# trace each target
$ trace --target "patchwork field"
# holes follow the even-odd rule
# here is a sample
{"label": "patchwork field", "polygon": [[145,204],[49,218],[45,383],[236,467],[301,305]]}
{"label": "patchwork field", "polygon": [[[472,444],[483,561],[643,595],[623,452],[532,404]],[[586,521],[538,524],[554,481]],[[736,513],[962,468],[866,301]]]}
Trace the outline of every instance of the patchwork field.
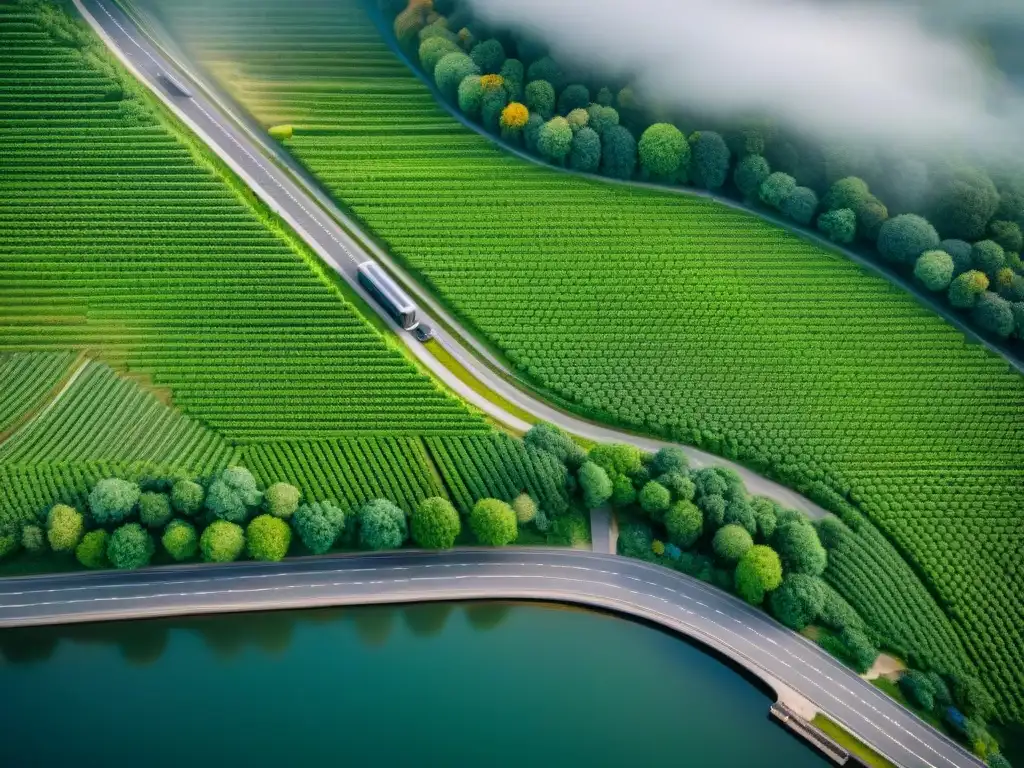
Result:
{"label": "patchwork field", "polygon": [[[516,160],[446,116],[423,85],[393,56],[358,3],[333,0],[136,0],[135,5],[158,16],[182,45],[265,125],[292,123],[296,132],[286,147],[469,324],[480,331],[540,387],[597,418],[679,438],[763,467],[822,500],[847,498],[868,514],[913,565],[895,585],[866,558],[831,575],[850,600],[880,604],[907,636],[940,638],[948,659],[959,655],[914,573],[921,577],[1001,701],[1003,714],[1024,715],[1024,574],[1019,567],[1024,538],[1024,380],[885,281],[751,216],[699,199],[586,182]],[[909,617],[893,606],[929,604]],[[865,539],[865,553],[888,544]]]}
{"label": "patchwork field", "polygon": [[[92,483],[105,476],[210,475],[232,462],[246,463],[263,482],[292,481],[311,499],[329,499],[351,508],[371,498],[389,498],[409,510],[424,497],[450,494],[460,506],[477,500],[465,488],[493,490],[468,463],[441,477],[423,438],[442,439],[454,447],[494,434],[481,416],[438,388],[365,320],[316,262],[225,169],[219,166],[117,68],[86,30],[39,13],[39,5],[0,1],[0,174],[5,200],[0,209],[0,523],[35,519],[57,500],[81,506]],[[501,489],[534,487],[533,473]]]}

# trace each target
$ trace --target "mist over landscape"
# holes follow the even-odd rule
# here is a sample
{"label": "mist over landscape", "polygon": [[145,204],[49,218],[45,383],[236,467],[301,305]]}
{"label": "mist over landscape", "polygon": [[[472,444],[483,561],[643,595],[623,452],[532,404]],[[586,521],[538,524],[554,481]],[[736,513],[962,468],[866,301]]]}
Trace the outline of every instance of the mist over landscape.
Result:
{"label": "mist over landscape", "polygon": [[720,0],[712,4],[689,0],[635,0],[627,5],[609,0],[516,0],[467,0],[475,12],[488,23],[531,34],[557,50],[560,60],[609,75],[630,78],[639,94],[670,109],[696,111],[718,119],[768,115],[793,128],[825,140],[868,143],[929,153],[965,153],[998,162],[1024,149],[1024,95],[992,62],[991,52],[982,51],[976,41],[989,30],[1024,28],[1024,4],[1013,0],[987,0],[965,3],[954,0],[891,0],[887,2],[856,3],[825,0]]}

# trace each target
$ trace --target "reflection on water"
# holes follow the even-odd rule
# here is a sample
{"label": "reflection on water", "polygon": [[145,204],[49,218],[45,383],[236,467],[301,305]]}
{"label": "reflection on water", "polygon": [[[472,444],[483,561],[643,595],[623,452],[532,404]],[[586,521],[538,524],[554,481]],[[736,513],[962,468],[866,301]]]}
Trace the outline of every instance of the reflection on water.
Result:
{"label": "reflection on water", "polygon": [[[553,610],[547,605],[496,602],[337,608],[203,616],[0,631],[0,689],[4,703],[3,732],[18,735],[4,745],[3,766],[96,765],[112,768],[144,768],[221,768],[227,764],[258,768],[348,763],[364,768],[433,765],[449,768],[562,768],[577,765],[599,768],[633,765],[754,766],[761,768],[822,768],[824,761],[766,717],[770,699],[731,669],[679,638],[642,625],[580,610]],[[189,712],[186,730],[168,739],[167,724],[180,721]],[[53,738],[55,695],[61,709],[60,738]]]}
{"label": "reflection on water", "polygon": [[219,660],[231,660],[247,649],[255,649],[269,656],[280,656],[289,650],[298,626],[321,623],[352,622],[362,646],[372,649],[386,647],[400,619],[415,636],[428,637],[440,634],[453,611],[460,610],[474,630],[488,631],[497,627],[507,618],[514,604],[499,602],[481,602],[458,605],[451,603],[430,603],[393,606],[389,605],[276,611],[245,614],[244,621],[231,614],[39,627],[16,628],[0,631],[0,657],[10,663],[42,662],[50,659],[62,643],[115,646],[125,661],[134,666],[146,666],[158,661],[167,649],[171,631],[181,631],[198,635]]}

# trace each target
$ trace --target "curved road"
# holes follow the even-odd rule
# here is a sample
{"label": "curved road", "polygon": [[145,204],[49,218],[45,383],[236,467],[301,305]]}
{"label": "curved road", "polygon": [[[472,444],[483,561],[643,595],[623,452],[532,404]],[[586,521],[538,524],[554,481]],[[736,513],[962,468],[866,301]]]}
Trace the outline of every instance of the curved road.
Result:
{"label": "curved road", "polygon": [[[188,70],[176,64],[135,25],[113,0],[74,0],[76,6],[113,52],[155,94],[319,254],[323,261],[338,273],[378,312],[422,365],[459,396],[515,431],[524,432],[532,425],[491,402],[455,376],[421,344],[399,328],[358,284],[356,266],[372,258],[384,264],[419,302],[421,318],[435,328],[438,343],[488,389],[538,420],[549,421],[580,437],[597,442],[629,442],[646,451],[655,451],[671,443],[605,427],[557,410],[510,383],[514,375],[421,288],[349,218],[295,171],[280,167],[290,161],[276,156],[280,148],[249,132],[243,122],[211,96]],[[781,504],[818,518],[828,514],[823,508],[790,489],[737,464],[684,445],[693,466],[729,466],[738,472],[750,493],[767,496]],[[189,88],[193,98],[173,94],[159,78],[166,74]]]}
{"label": "curved road", "polygon": [[928,768],[980,766],[978,761],[805,639],[737,599],[696,580],[662,568],[615,556],[551,549],[498,549],[443,552],[411,552],[301,559],[272,564],[193,565],[135,571],[16,578],[0,581],[0,627],[308,606],[485,598],[540,599],[597,607],[644,619],[701,641],[764,680],[786,701],[795,692],[901,766]]}

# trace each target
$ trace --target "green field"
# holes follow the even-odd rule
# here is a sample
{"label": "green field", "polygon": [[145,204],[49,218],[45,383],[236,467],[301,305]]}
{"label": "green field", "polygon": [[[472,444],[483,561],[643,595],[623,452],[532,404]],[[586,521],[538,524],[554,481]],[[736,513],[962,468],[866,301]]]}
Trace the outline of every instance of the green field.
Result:
{"label": "green field", "polygon": [[47,26],[28,3],[0,2],[0,173],[5,195],[0,211],[0,522],[35,519],[57,500],[81,507],[93,482],[108,475],[139,478],[181,474],[207,477],[232,462],[247,464],[264,484],[284,480],[296,484],[308,499],[331,499],[350,509],[372,498],[385,497],[409,510],[425,496],[450,495],[463,507],[481,496],[466,495],[466,487],[513,495],[536,483],[530,467],[500,487],[469,462],[446,465],[443,477],[423,439],[436,437],[462,454],[495,434],[480,415],[440,389],[362,316],[354,301],[264,207],[122,72],[83,28]]}
{"label": "green field", "polygon": [[[1001,698],[1004,713],[1024,717],[1024,578],[1019,564],[1024,538],[1024,382],[999,359],[974,346],[903,292],[855,265],[751,216],[699,199],[579,180],[511,158],[446,115],[419,81],[393,56],[357,3],[332,0],[201,0],[135,0],[147,12],[155,9],[179,42],[263,123],[296,126],[287,148],[451,307],[539,386],[588,415],[692,442],[761,467],[821,499],[845,497],[869,515],[899,548],[946,612],[969,655]],[[846,593],[889,604],[889,586],[862,561],[856,576],[838,577]],[[944,638],[946,632],[929,626],[935,607],[911,617],[889,610],[917,633]],[[932,601],[913,582],[896,584],[918,603]],[[865,539],[864,549],[886,546]]]}

